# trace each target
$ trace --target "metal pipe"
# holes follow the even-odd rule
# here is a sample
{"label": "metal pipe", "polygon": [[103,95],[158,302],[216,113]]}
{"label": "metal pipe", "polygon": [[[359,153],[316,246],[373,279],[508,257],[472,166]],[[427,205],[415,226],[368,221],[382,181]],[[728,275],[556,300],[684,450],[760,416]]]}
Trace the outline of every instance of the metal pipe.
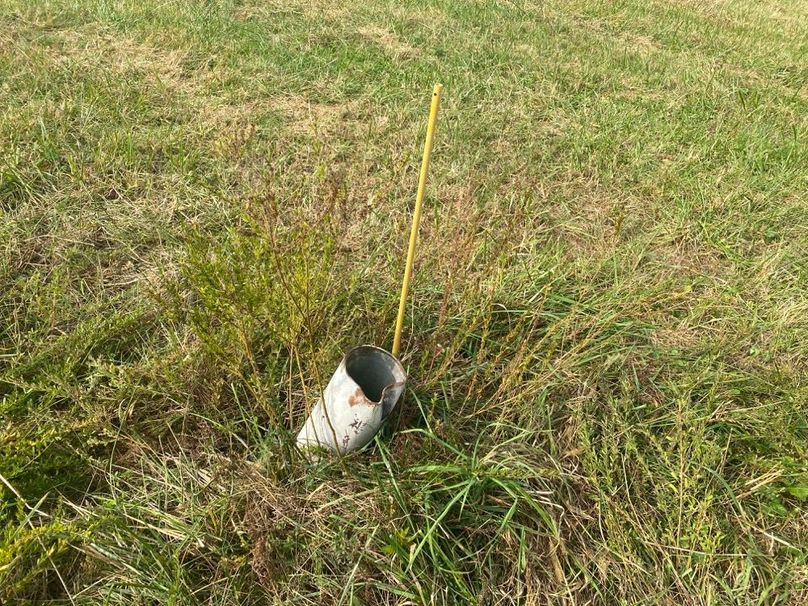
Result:
{"label": "metal pipe", "polygon": [[346,354],[307,419],[297,437],[297,445],[301,448],[317,446],[342,454],[361,448],[370,442],[394,408],[404,390],[407,377],[403,367],[397,358],[381,348],[365,345],[353,349]]}

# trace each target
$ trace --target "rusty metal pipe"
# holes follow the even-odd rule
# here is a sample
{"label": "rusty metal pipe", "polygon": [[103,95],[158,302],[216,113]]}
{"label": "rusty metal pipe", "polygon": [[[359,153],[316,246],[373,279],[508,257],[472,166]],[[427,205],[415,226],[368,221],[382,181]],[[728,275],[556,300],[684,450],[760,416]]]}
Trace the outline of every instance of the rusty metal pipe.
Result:
{"label": "rusty metal pipe", "polygon": [[375,346],[365,345],[354,348],[347,353],[326,386],[322,397],[318,399],[297,437],[297,445],[302,448],[318,446],[334,452],[345,454],[363,447],[370,442],[395,407],[404,389],[407,377],[404,368],[397,358],[385,350]]}

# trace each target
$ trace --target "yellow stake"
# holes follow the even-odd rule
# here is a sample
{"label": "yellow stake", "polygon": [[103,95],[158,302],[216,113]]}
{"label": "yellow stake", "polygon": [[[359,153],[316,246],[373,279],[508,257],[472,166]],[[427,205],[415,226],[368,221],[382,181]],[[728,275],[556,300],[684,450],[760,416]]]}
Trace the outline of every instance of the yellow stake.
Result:
{"label": "yellow stake", "polygon": [[425,144],[420,174],[407,256],[396,323],[392,352],[394,356],[398,357],[403,326],[407,296],[411,277],[421,212],[425,190],[427,176],[442,88],[442,84],[436,84],[433,92]]}

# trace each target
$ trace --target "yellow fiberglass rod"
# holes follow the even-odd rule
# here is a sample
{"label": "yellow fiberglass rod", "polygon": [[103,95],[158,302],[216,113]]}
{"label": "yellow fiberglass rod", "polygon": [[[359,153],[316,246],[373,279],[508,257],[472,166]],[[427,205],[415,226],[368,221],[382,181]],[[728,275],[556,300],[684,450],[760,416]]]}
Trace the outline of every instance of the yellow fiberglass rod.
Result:
{"label": "yellow fiberglass rod", "polygon": [[402,332],[407,298],[412,271],[421,213],[426,184],[426,180],[432,148],[442,89],[442,84],[435,84],[432,97],[427,131],[422,162],[419,179],[415,206],[404,274],[396,323],[392,352],[394,356],[398,357]]}

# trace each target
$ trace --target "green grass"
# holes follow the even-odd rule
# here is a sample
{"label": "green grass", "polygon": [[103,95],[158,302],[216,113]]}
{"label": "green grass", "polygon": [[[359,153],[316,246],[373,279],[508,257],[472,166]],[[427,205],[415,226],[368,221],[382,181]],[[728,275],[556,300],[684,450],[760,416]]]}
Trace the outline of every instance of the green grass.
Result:
{"label": "green grass", "polygon": [[[808,248],[808,2],[688,2],[623,0],[526,2],[371,1],[5,0],[0,15],[0,604],[623,604],[798,605],[808,601]],[[294,437],[312,401],[347,349],[362,342],[390,346],[431,87],[438,80],[445,88],[402,352],[411,380],[398,414],[366,451],[309,465],[294,449]]]}

